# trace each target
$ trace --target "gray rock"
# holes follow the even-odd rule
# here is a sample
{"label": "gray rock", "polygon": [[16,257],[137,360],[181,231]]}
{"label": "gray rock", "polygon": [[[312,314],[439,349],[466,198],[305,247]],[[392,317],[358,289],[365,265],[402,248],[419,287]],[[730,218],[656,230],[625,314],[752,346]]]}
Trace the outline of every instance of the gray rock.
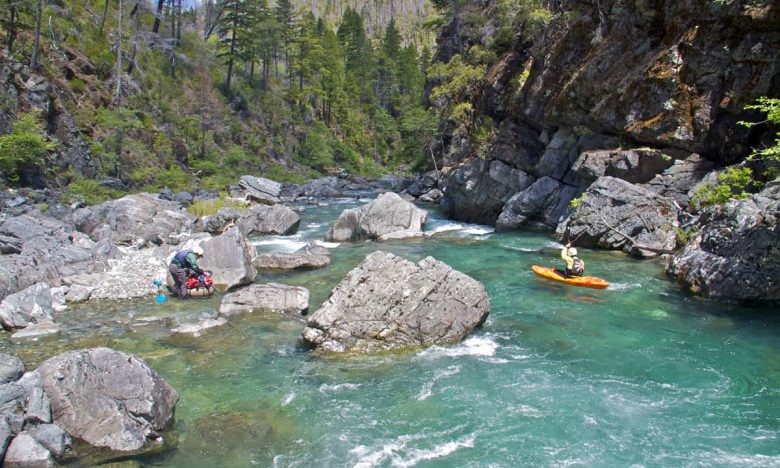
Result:
{"label": "gray rock", "polygon": [[254,266],[258,270],[280,270],[313,269],[322,268],[330,264],[330,254],[327,248],[311,244],[309,244],[291,253],[282,252],[262,254],[257,255],[253,261]]}
{"label": "gray rock", "polygon": [[[580,207],[558,226],[557,236],[564,241],[573,241],[578,246],[618,249],[638,257],[655,257],[661,252],[672,251],[676,245],[676,229],[678,225],[678,211],[673,200],[660,196],[654,191],[613,177],[603,176],[590,186],[583,196],[583,201]],[[641,249],[637,244],[650,249]],[[629,237],[637,243],[630,242]]]}
{"label": "gray rock", "polygon": [[198,337],[204,334],[207,330],[224,325],[228,322],[224,317],[218,317],[216,318],[207,318],[201,319],[196,323],[189,323],[180,325],[172,329],[171,332],[177,334],[187,334],[195,336],[193,337]]}
{"label": "gray rock", "polygon": [[279,197],[281,192],[282,186],[278,183],[269,179],[255,177],[249,175],[245,175],[240,177],[239,186],[245,190],[247,199],[268,205],[279,203]]}
{"label": "gray rock", "polygon": [[[555,228],[558,224],[562,211],[556,210],[562,198],[561,194],[565,186],[560,182],[550,177],[541,177],[527,188],[511,197],[506,204],[496,223],[496,230],[506,230],[517,229],[529,223],[548,228]],[[568,200],[564,200],[564,205],[571,199],[569,195]]]}
{"label": "gray rock", "polygon": [[22,328],[35,323],[52,320],[52,298],[50,292],[50,288],[47,284],[39,283],[24,290],[7,296],[0,304],[0,321],[5,329],[12,330],[18,328]]}
{"label": "gray rock", "polygon": [[72,441],[70,436],[58,426],[54,424],[41,424],[29,431],[30,435],[40,444],[52,453],[55,459],[61,459],[66,452],[72,445]]}
{"label": "gray rock", "polygon": [[327,240],[335,241],[388,240],[422,236],[422,230],[427,220],[427,212],[404,200],[395,193],[389,192],[381,195],[375,200],[359,208],[344,210],[325,236]]}
{"label": "gray rock", "polygon": [[34,372],[39,374],[43,388],[50,397],[53,422],[70,434],[93,445],[120,451],[132,451],[141,449],[148,440],[159,439],[159,432],[167,428],[173,419],[175,405],[178,400],[178,393],[151,368],[135,356],[105,348],[92,348],[64,353],[49,359],[40,365]]}
{"label": "gray rock", "polygon": [[22,432],[15,437],[9,446],[5,454],[4,465],[9,468],[16,467],[54,467],[55,463],[49,450],[39,443],[27,432]]}
{"label": "gray rock", "polygon": [[695,186],[699,183],[716,168],[715,164],[694,153],[690,155],[683,160],[675,160],[673,165],[660,174],[657,175],[645,185],[663,196],[674,199],[683,205],[687,205],[690,199],[691,193]]}
{"label": "gray rock", "polygon": [[500,161],[496,160],[491,162],[476,159],[471,162],[462,166],[445,177],[442,190],[444,194],[441,204],[443,211],[448,217],[459,220],[487,224],[494,224],[501,212],[506,202],[511,196],[531,185],[536,178],[520,170],[515,169]]}
{"label": "gray rock", "polygon": [[438,189],[434,189],[420,196],[418,199],[421,202],[432,203],[436,203],[440,201],[443,197],[443,193]]}
{"label": "gray rock", "polygon": [[0,254],[17,254],[21,252],[22,246],[22,240],[15,237],[0,234]]}
{"label": "gray rock", "polygon": [[683,250],[672,257],[667,267],[667,272],[675,276],[692,291],[710,298],[729,301],[780,301],[780,266],[776,260],[780,254],[780,183],[775,182],[757,194],[747,199],[730,201],[726,204],[708,208],[700,217],[698,223],[700,230],[687,244]]}
{"label": "gray rock", "polygon": [[607,150],[587,151],[582,153],[574,164],[572,168],[583,180],[590,183],[604,175],[615,177],[631,183],[647,183],[657,175],[674,165],[675,159],[671,156],[658,149],[646,148],[637,148],[628,150]]}
{"label": "gray rock", "polygon": [[377,251],[369,255],[343,279],[320,309],[310,316],[303,334],[304,341],[325,351],[346,352],[369,352],[459,342],[486,319],[490,308],[489,298],[484,288],[479,282],[439,261],[429,257],[415,264],[393,254]]}
{"label": "gray rock", "polygon": [[24,374],[25,368],[23,362],[17,356],[0,353],[0,384],[3,384],[16,381]]}
{"label": "gray rock", "polygon": [[241,216],[241,213],[231,208],[220,208],[215,215],[202,217],[198,222],[198,228],[200,231],[207,232],[214,234],[220,234],[233,225],[234,225]]}
{"label": "gray rock", "polygon": [[254,206],[241,215],[237,223],[240,230],[245,236],[260,234],[288,235],[296,232],[300,223],[300,217],[293,210],[286,206],[278,204],[271,206]]}
{"label": "gray rock", "polygon": [[224,296],[220,305],[219,311],[220,315],[230,316],[242,313],[258,311],[270,311],[298,316],[309,309],[309,290],[305,288],[275,283],[266,284],[254,284]]}
{"label": "gray rock", "polygon": [[14,435],[8,423],[5,418],[0,416],[0,460],[4,459],[5,454],[6,450]]}
{"label": "gray rock", "polygon": [[215,286],[222,290],[252,283],[257,275],[252,261],[256,255],[254,247],[241,233],[236,226],[221,235],[202,243],[201,246],[204,250],[204,256],[199,263],[203,269],[211,271]]}
{"label": "gray rock", "polygon": [[28,325],[20,330],[18,330],[10,337],[15,340],[29,338],[40,338],[41,336],[52,335],[61,331],[62,327],[53,322],[47,321],[36,323]]}
{"label": "gray rock", "polygon": [[25,423],[24,413],[26,406],[26,398],[29,392],[24,386],[17,383],[9,383],[0,386],[0,420],[4,420],[10,428],[10,431],[14,434],[21,432]]}
{"label": "gray rock", "polygon": [[70,218],[78,230],[87,234],[95,241],[107,238],[117,245],[136,245],[139,240],[150,244],[179,244],[182,236],[192,232],[196,219],[182,208],[181,204],[161,199],[150,193],[139,193],[91,207],[76,210]]}
{"label": "gray rock", "polygon": [[28,396],[25,416],[25,420],[35,424],[51,422],[51,412],[50,401],[44,390],[40,387],[34,387]]}
{"label": "gray rock", "polygon": [[414,180],[406,189],[406,193],[407,193],[414,197],[418,197],[429,192],[437,187],[438,182],[435,173],[426,173]]}
{"label": "gray rock", "polygon": [[70,287],[65,295],[65,301],[69,303],[78,303],[88,301],[94,289],[93,287],[86,286],[75,284]]}

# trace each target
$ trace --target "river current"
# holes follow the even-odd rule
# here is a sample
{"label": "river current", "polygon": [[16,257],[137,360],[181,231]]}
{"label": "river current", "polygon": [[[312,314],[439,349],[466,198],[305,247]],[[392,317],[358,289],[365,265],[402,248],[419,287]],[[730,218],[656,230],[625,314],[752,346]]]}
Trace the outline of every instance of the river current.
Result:
{"label": "river current", "polygon": [[[9,333],[0,333],[0,351],[20,355],[29,370],[61,351],[103,345],[138,355],[163,376],[180,394],[174,431],[167,435],[166,450],[124,461],[125,466],[424,467],[625,466],[780,466],[780,317],[770,309],[718,304],[692,296],[664,275],[661,262],[633,260],[620,253],[580,249],[589,274],[606,278],[612,286],[602,291],[574,288],[535,277],[530,265],[561,265],[554,239],[543,233],[494,233],[491,227],[453,223],[431,209],[424,239],[388,243],[328,244],[333,262],[325,269],[300,273],[259,275],[258,280],[306,286],[311,290],[311,311],[315,311],[345,274],[373,250],[387,250],[415,262],[430,255],[484,283],[492,305],[488,321],[458,345],[367,357],[314,357],[298,343],[303,321],[261,312],[230,318],[229,323],[197,337],[170,335],[171,327],[215,315],[222,295],[200,300],[154,302],[154,298],[116,303],[94,303],[60,312],[54,319],[64,326],[61,334],[36,340],[11,341]],[[343,200],[326,207],[307,207],[301,214],[301,230],[294,236],[252,238],[259,252],[293,251],[310,241],[319,241],[341,210],[358,205],[356,200]]]}

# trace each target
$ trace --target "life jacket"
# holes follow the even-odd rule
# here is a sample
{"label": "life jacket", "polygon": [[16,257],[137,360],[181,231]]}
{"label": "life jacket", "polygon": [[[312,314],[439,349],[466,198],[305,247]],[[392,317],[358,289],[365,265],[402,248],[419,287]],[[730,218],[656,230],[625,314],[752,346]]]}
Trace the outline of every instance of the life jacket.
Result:
{"label": "life jacket", "polygon": [[173,258],[175,264],[182,267],[192,267],[189,263],[186,258],[188,254],[192,252],[192,250],[188,249],[184,250],[178,252]]}
{"label": "life jacket", "polygon": [[571,269],[571,273],[575,275],[581,276],[584,272],[584,264],[581,259],[577,258],[579,257],[574,257]]}

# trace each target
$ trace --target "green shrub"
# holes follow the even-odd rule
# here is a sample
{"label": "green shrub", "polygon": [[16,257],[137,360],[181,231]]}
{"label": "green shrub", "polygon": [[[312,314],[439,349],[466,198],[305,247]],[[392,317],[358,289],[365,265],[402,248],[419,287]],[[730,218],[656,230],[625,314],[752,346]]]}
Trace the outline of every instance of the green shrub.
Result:
{"label": "green shrub", "polygon": [[713,205],[726,203],[730,199],[741,199],[746,198],[751,195],[747,191],[750,187],[756,184],[752,176],[752,172],[749,168],[732,166],[717,176],[716,181],[705,184],[697,188],[692,197],[691,201],[692,205],[698,209]]}
{"label": "green shrub", "polygon": [[82,197],[85,203],[89,205],[95,205],[110,199],[119,198],[125,194],[118,190],[108,188],[103,186],[97,181],[93,179],[83,179],[77,178],[72,181],[68,187],[70,193]]}
{"label": "green shrub", "polygon": [[[767,161],[770,165],[765,176],[771,180],[780,176],[780,131],[777,131],[774,145],[759,150],[755,150],[747,159],[757,159]],[[780,99],[763,97],[757,100],[756,104],[746,106],[745,109],[759,110],[767,115],[767,119],[763,122],[738,122],[743,125],[749,127],[765,123],[770,123],[780,127]]]}
{"label": "green shrub", "polygon": [[245,211],[248,206],[247,202],[230,199],[221,194],[219,198],[204,200],[199,200],[194,202],[188,207],[188,211],[193,215],[198,217],[209,216],[216,214],[220,208],[231,208],[241,212]]}
{"label": "green shrub", "polygon": [[56,148],[57,144],[49,140],[45,132],[41,121],[40,112],[33,111],[22,114],[18,120],[12,124],[12,133],[0,137],[0,169],[13,182],[18,181],[21,172],[26,169],[40,169],[45,166],[48,154]]}

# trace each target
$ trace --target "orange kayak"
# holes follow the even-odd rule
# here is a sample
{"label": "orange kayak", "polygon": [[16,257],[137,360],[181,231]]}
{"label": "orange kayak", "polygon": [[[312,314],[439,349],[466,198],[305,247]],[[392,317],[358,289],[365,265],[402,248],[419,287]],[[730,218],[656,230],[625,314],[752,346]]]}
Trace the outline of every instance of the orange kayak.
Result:
{"label": "orange kayak", "polygon": [[538,276],[560,282],[575,286],[597,289],[603,289],[608,287],[609,283],[601,278],[589,276],[573,277],[566,278],[562,276],[553,268],[544,267],[533,265],[531,268],[534,273]]}

